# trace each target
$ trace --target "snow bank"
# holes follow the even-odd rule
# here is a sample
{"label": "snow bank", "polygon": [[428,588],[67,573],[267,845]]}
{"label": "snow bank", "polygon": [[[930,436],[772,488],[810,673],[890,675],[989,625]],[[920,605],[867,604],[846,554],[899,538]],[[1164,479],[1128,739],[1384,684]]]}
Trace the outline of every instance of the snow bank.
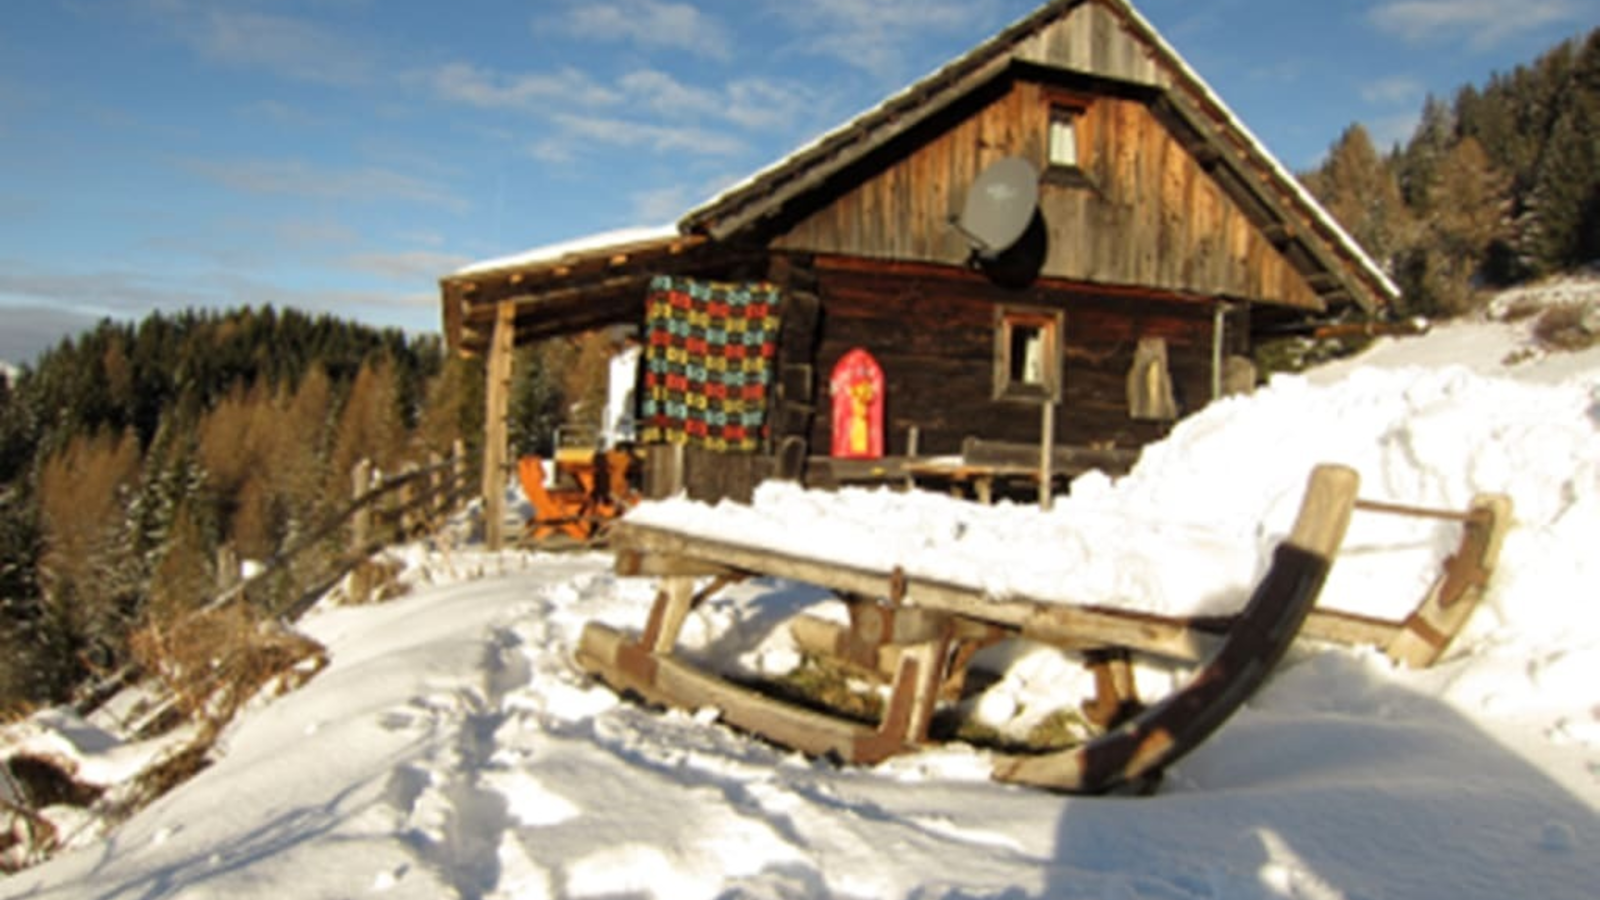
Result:
{"label": "snow bank", "polygon": [[[1586,353],[1503,364],[1522,337],[1508,324],[1482,323],[1377,345],[1360,360],[1277,381],[1254,397],[1229,400],[1184,423],[1125,479],[1082,479],[1057,512],[955,503],[941,497],[857,491],[829,499],[772,486],[739,527],[881,562],[915,560],[998,590],[1039,590],[1081,577],[1075,588],[1156,605],[1238,592],[1261,564],[1261,550],[1286,528],[1311,464],[1329,460],[1356,466],[1372,499],[1460,507],[1477,491],[1509,492],[1518,510],[1485,606],[1446,659],[1423,673],[1398,670],[1379,652],[1299,644],[1252,701],[1173,771],[1154,798],[1069,798],[987,782],[982,752],[962,745],[929,750],[866,770],[807,760],[717,726],[711,713],[663,712],[625,701],[575,668],[569,656],[586,621],[640,628],[654,591],[650,580],[616,578],[603,554],[561,557],[420,544],[398,551],[412,593],[388,604],[317,610],[302,624],[329,652],[330,666],[298,692],[249,711],[225,732],[212,767],[86,848],[0,881],[2,898],[518,898],[1085,898],[1590,898],[1600,875],[1600,628],[1594,543],[1600,531],[1600,357]],[[1446,526],[1361,515],[1334,572],[1328,599],[1356,608],[1409,606],[1454,538]],[[758,580],[727,591],[693,611],[684,633],[707,656],[737,655],[772,638],[786,613],[823,598],[814,588]],[[1075,675],[1070,656],[1036,647],[999,659],[1005,678],[979,699],[991,720],[1019,725],[1058,705]],[[114,746],[88,724],[39,718],[37,739],[70,756]],[[710,511],[676,500],[646,512],[687,527]],[[823,517],[852,538],[812,533]],[[982,565],[959,572],[958,553]]]}
{"label": "snow bank", "polygon": [[[1005,504],[989,508],[934,494],[855,489],[823,494],[780,483],[761,485],[751,506],[726,502],[711,506],[679,498],[647,504],[629,514],[632,521],[886,571],[898,565],[917,575],[977,588],[995,596],[1110,605],[1175,615],[1234,612],[1266,567],[1271,549],[1291,527],[1311,468],[1322,461],[1349,465],[1361,473],[1363,498],[1464,511],[1479,492],[1511,495],[1521,533],[1584,527],[1600,489],[1600,387],[1593,378],[1544,387],[1449,366],[1443,369],[1362,369],[1335,383],[1285,375],[1252,397],[1223,400],[1177,426],[1169,439],[1148,448],[1135,470],[1115,482],[1097,473],[1078,479],[1051,512]],[[1324,606],[1374,615],[1401,616],[1418,600],[1459,538],[1459,525],[1362,513],[1357,517],[1323,600]],[[1517,536],[1514,546],[1539,541]]]}

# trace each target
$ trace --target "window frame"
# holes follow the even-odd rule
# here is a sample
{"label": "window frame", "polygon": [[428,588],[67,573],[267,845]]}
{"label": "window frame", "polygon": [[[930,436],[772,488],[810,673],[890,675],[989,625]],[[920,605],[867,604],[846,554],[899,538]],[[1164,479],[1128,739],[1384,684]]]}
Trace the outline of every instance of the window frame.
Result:
{"label": "window frame", "polygon": [[[1048,183],[1067,186],[1092,187],[1092,182],[1087,173],[1089,160],[1086,151],[1090,145],[1088,126],[1093,99],[1082,94],[1058,90],[1047,90],[1044,95],[1046,109],[1045,122],[1043,180]],[[1057,131],[1062,122],[1070,129],[1072,162],[1061,162],[1056,159]]]}
{"label": "window frame", "polygon": [[[1064,379],[1064,358],[1063,349],[1065,318],[1063,311],[1036,307],[1004,305],[996,307],[994,322],[993,400],[1006,402],[1055,403],[1061,399]],[[1037,329],[1041,356],[1044,364],[1038,382],[1020,377],[1018,367],[1024,362],[1016,358],[1014,350],[1018,345],[1018,331],[1023,328]]]}

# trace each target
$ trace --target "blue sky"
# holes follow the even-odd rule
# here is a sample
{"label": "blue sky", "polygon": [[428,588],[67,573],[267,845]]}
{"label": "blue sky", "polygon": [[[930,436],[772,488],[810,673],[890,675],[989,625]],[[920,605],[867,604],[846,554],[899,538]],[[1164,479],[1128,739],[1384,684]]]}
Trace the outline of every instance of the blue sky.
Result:
{"label": "blue sky", "polygon": [[[154,309],[275,304],[424,332],[439,329],[437,278],[469,262],[618,227],[661,224],[958,55],[1037,6],[1024,0],[17,0],[0,21],[0,360],[25,361],[61,334],[106,317],[137,318]],[[1600,0],[1145,0],[1136,5],[1280,158],[1295,171],[1313,166],[1348,123],[1362,121],[1382,141],[1404,140],[1428,91],[1447,98],[1463,83],[1479,83],[1600,22]]]}

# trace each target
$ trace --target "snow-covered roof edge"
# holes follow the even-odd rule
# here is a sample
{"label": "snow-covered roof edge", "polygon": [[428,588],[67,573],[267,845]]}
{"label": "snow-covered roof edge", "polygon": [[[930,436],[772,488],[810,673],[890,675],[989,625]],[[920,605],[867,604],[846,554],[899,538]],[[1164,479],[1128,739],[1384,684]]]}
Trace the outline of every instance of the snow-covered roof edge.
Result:
{"label": "snow-covered roof edge", "polygon": [[1397,298],[1401,291],[1393,281],[1337,220],[1282,163],[1233,111],[1209,84],[1139,11],[1128,0],[1108,0],[1124,7],[1126,12],[1203,96],[1207,103],[1212,104],[1225,118],[1227,126],[1238,133],[1272,170],[1274,175],[1283,182],[1356,260],[1383,288],[1391,298]]}
{"label": "snow-covered roof edge", "polygon": [[612,230],[533,248],[517,253],[475,262],[456,270],[450,277],[467,277],[500,270],[520,269],[542,264],[554,264],[566,257],[586,256],[599,250],[666,241],[681,236],[676,222],[663,225],[630,227]]}

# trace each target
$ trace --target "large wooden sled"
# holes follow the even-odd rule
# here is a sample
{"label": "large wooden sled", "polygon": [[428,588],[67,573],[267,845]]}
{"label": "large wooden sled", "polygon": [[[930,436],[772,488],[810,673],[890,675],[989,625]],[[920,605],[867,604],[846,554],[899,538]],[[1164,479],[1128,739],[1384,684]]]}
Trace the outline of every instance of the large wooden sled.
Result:
{"label": "large wooden sled", "polygon": [[[994,778],[1075,793],[1096,794],[1152,786],[1165,768],[1201,743],[1256,691],[1298,635],[1341,642],[1374,644],[1408,665],[1429,665],[1443,652],[1477,604],[1511,513],[1507,498],[1479,497],[1468,512],[1447,512],[1365,503],[1357,499],[1358,476],[1347,467],[1319,466],[1311,475],[1296,522],[1240,614],[1221,618],[1179,619],[1098,606],[990,597],[975,589],[917,578],[902,571],[874,571],[621,521],[612,533],[619,574],[660,577],[662,585],[643,634],[635,638],[594,622],[585,628],[576,657],[581,666],[616,688],[660,704],[694,709],[715,708],[724,722],[811,755],[870,764],[923,746],[940,700],[958,690],[975,650],[1009,636],[1036,640],[1080,653],[1096,677],[1097,694],[1083,709],[1100,730],[1084,744],[1049,753],[992,753]],[[699,668],[672,652],[690,609],[726,585],[753,574],[775,576],[827,587],[849,603],[850,625],[799,617],[793,631],[803,648],[885,674],[891,685],[878,722],[866,723],[777,699]],[[1353,513],[1357,509],[1460,519],[1463,539],[1433,587],[1406,620],[1393,622],[1313,609]],[[1184,687],[1146,707],[1133,692],[1132,659],[1139,654],[1195,663],[1194,673]]]}

